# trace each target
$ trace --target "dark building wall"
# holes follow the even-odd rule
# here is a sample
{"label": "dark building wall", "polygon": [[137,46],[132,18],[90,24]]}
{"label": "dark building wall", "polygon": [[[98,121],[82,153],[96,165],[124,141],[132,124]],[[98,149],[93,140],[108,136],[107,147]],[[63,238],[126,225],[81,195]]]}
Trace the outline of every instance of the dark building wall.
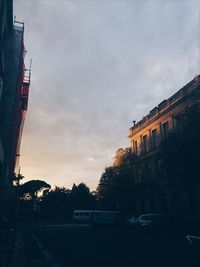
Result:
{"label": "dark building wall", "polygon": [[14,172],[15,159],[21,121],[22,117],[21,104],[21,94],[22,84],[24,73],[24,64],[23,57],[24,53],[23,38],[23,28],[18,28],[14,27],[12,33],[6,42],[6,46],[5,53],[6,61],[4,74],[4,84],[2,96],[1,114],[1,126],[0,133],[4,154],[4,158],[2,172],[2,179],[5,183],[9,184],[11,182],[11,178]]}
{"label": "dark building wall", "polygon": [[3,81],[3,85],[0,91],[0,220],[6,216],[10,222],[15,220],[17,201],[16,187],[13,186],[13,178],[19,174],[19,168],[16,168],[19,161],[19,154],[20,144],[24,121],[27,108],[30,77],[30,71],[28,77],[24,77],[24,54],[25,52],[23,40],[24,32],[24,24],[14,21],[13,25],[13,0],[0,0],[0,86]]}
{"label": "dark building wall", "polygon": [[4,51],[5,47],[5,43],[13,28],[13,1],[11,0],[0,0],[0,77],[4,76],[3,75],[4,66],[5,62]]}
{"label": "dark building wall", "polygon": [[[1,115],[4,107],[2,97],[6,89],[5,86],[6,73],[5,72],[7,58],[6,53],[7,42],[11,35],[12,35],[13,29],[13,1],[11,0],[0,0],[0,113]],[[5,154],[4,152],[2,136],[3,127],[2,123],[5,118],[4,118],[0,115],[0,180],[2,180],[3,164]]]}
{"label": "dark building wall", "polygon": [[23,115],[23,111],[21,108],[21,94],[24,75],[24,46],[23,41],[24,29],[24,25],[19,23],[13,23],[13,0],[0,0],[0,78],[3,84],[2,89],[0,92],[0,185],[7,185],[12,184],[12,179],[15,167],[17,150],[19,147],[19,138],[21,135],[21,126]]}

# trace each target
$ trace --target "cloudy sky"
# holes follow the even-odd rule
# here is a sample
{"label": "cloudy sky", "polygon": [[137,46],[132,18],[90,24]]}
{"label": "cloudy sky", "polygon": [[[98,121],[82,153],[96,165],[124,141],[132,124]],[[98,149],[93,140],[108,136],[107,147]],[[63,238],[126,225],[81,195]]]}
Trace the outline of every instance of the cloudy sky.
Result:
{"label": "cloudy sky", "polygon": [[164,99],[170,96],[200,73],[200,6],[199,1],[143,1],[99,1],[35,0],[14,0],[14,13],[19,21],[25,21],[25,44],[28,51],[26,60],[33,59],[29,109],[23,135],[21,151],[21,167],[26,179],[42,179],[53,185],[71,187],[73,183],[85,182],[91,189],[95,189],[105,166],[111,165],[117,148],[129,146],[128,134],[133,120],[139,120]]}

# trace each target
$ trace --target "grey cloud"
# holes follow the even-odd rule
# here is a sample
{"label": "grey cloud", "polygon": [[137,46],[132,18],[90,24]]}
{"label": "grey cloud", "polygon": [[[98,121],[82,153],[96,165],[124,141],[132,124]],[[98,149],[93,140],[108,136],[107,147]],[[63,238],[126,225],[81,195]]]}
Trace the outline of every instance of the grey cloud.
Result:
{"label": "grey cloud", "polygon": [[138,120],[156,105],[179,89],[193,78],[199,71],[199,15],[196,1],[47,1],[15,1],[15,13],[18,18],[25,21],[25,43],[29,52],[28,56],[33,58],[33,71],[28,114],[22,144],[22,169],[25,175],[29,177],[34,176],[45,177],[53,184],[71,185],[73,182],[84,181],[94,189],[105,166],[111,164],[117,148],[130,145],[127,136],[132,120]]}

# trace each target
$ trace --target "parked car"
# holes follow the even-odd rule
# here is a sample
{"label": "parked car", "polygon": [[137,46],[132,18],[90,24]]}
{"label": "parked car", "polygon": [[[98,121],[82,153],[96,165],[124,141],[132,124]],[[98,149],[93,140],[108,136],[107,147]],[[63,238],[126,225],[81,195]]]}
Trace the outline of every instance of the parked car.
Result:
{"label": "parked car", "polygon": [[155,233],[162,234],[166,233],[169,225],[169,221],[168,217],[161,214],[143,214],[139,216],[136,221],[135,228],[138,231],[151,233]]}
{"label": "parked car", "polygon": [[200,237],[198,236],[194,236],[188,235],[187,234],[186,239],[189,243],[190,244],[195,247],[200,248]]}
{"label": "parked car", "polygon": [[136,225],[136,219],[138,219],[134,216],[130,217],[128,220],[127,218],[127,222],[126,220],[128,226],[133,227]]}

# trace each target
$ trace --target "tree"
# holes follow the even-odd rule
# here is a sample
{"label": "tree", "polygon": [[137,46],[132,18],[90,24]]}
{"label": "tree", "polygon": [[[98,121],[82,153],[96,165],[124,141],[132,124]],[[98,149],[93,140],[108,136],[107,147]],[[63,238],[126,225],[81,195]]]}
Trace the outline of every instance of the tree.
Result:
{"label": "tree", "polygon": [[40,180],[31,180],[21,185],[21,190],[23,198],[31,199],[33,200],[37,198],[38,197],[38,193],[45,189],[49,189],[52,187],[49,184],[44,181]]}
{"label": "tree", "polygon": [[130,169],[134,169],[135,167],[135,156],[132,152],[130,147],[128,147],[124,149],[121,148],[117,150],[114,158],[113,166],[125,166]]}
{"label": "tree", "polygon": [[133,204],[135,195],[137,172],[134,157],[132,153],[130,148],[118,149],[114,158],[114,162],[112,166],[106,167],[100,179],[99,184],[97,188],[97,194],[99,203],[101,208],[105,209],[114,210],[119,210],[127,214],[131,213],[134,205],[129,205],[131,201]]}
{"label": "tree", "polygon": [[43,191],[43,195],[41,199],[40,210],[40,215],[42,218],[53,219],[61,219],[70,217],[72,213],[71,202],[71,190],[68,189],[64,187],[60,187],[56,186],[55,189],[51,189],[51,190],[47,192]]}
{"label": "tree", "polygon": [[75,183],[73,186],[71,192],[72,203],[73,209],[94,209],[96,206],[96,198],[94,194],[92,193],[90,193],[90,189],[83,183],[81,183],[77,186]]}
{"label": "tree", "polygon": [[44,193],[41,199],[40,205],[41,209],[40,210],[40,214],[43,219],[72,219],[72,215],[74,210],[77,209],[95,209],[96,207],[96,196],[94,192],[90,192],[89,188],[83,183],[81,183],[78,185],[74,184],[71,190],[64,187],[56,187],[47,192],[43,191]]}

